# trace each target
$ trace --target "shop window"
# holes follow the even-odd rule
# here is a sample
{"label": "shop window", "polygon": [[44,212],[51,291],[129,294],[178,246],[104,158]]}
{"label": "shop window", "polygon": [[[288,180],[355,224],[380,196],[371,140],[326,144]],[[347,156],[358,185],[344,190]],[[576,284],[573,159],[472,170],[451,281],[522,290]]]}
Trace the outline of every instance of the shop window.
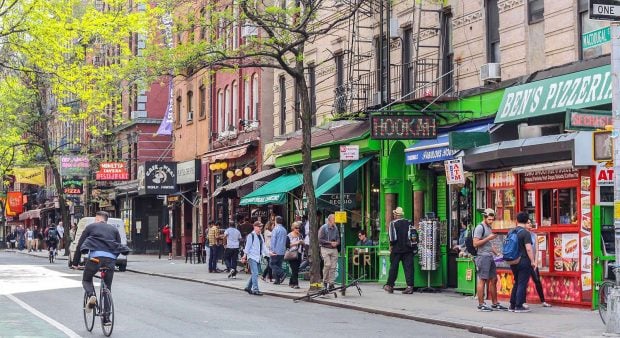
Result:
{"label": "shop window", "polygon": [[487,207],[486,198],[486,189],[487,185],[486,178],[486,173],[475,173],[476,191],[476,197],[475,195],[476,203],[476,210],[483,210]]}
{"label": "shop window", "polygon": [[566,188],[564,189],[544,189],[540,190],[541,216],[541,225],[544,226],[578,224],[577,211],[577,197],[576,188]]}
{"label": "shop window", "polygon": [[514,226],[514,220],[516,217],[516,203],[515,180],[515,174],[509,171],[503,172],[494,172],[488,174],[488,187],[489,203],[488,207],[494,209],[496,214],[493,226],[494,229],[507,229]]}
{"label": "shop window", "polygon": [[537,226],[539,222],[537,221],[535,216],[536,202],[536,191],[534,190],[526,190],[524,194],[523,209],[524,211],[528,213],[529,217],[532,222],[534,222],[533,227]]}

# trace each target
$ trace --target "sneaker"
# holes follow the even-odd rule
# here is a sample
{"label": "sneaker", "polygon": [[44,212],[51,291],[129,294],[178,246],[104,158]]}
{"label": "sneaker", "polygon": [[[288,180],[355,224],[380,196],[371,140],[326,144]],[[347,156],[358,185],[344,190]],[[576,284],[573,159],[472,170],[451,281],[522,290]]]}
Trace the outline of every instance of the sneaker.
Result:
{"label": "sneaker", "polygon": [[95,306],[96,304],[97,299],[95,295],[91,295],[88,299],[86,309],[85,309],[87,313],[90,313]]}
{"label": "sneaker", "polygon": [[230,271],[227,276],[228,279],[229,277],[229,279],[233,276],[233,272],[231,271]]}
{"label": "sneaker", "polygon": [[104,316],[103,321],[103,325],[106,326],[111,326],[112,324],[112,323],[109,318],[110,317]]}
{"label": "sneaker", "polygon": [[252,294],[252,292],[250,288],[246,287],[245,289],[244,287],[244,292],[245,290],[248,294]]}
{"label": "sneaker", "polygon": [[258,296],[263,296],[263,293],[259,291],[252,291],[252,293],[250,294]]}
{"label": "sneaker", "polygon": [[522,306],[527,309],[529,309],[529,305],[525,303],[522,305]]}
{"label": "sneaker", "polygon": [[389,285],[385,285],[383,288],[385,291],[391,294],[393,293],[393,287]]}
{"label": "sneaker", "polygon": [[524,313],[532,311],[528,308],[526,308],[522,306],[520,307],[516,307],[514,310],[515,313]]}
{"label": "sneaker", "polygon": [[511,306],[508,308],[508,312],[514,312],[515,311],[515,307],[513,306]]}
{"label": "sneaker", "polygon": [[406,294],[413,294],[414,292],[414,288],[409,286],[410,287],[408,287],[401,293]]}
{"label": "sneaker", "polygon": [[231,272],[233,278],[236,279],[237,271],[236,269],[233,269]]}
{"label": "sneaker", "polygon": [[552,307],[552,305],[546,302],[543,302],[542,305],[544,307]]}
{"label": "sneaker", "polygon": [[492,312],[493,310],[493,309],[484,303],[479,305],[478,306],[477,308],[479,312]]}
{"label": "sneaker", "polygon": [[493,304],[492,307],[493,310],[502,311],[507,311],[508,309],[507,307],[503,306],[499,303],[495,304]]}

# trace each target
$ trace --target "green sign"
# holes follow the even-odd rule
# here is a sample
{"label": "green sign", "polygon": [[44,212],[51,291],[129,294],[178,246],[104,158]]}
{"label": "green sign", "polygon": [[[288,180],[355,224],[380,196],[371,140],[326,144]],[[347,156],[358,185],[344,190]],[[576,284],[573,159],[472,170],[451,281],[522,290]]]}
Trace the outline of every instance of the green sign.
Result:
{"label": "green sign", "polygon": [[590,131],[603,129],[607,126],[613,124],[613,120],[611,111],[604,111],[580,109],[567,109],[565,121],[565,130],[585,130]]}
{"label": "green sign", "polygon": [[586,33],[582,34],[582,49],[592,48],[611,41],[611,36],[610,27],[608,26]]}
{"label": "green sign", "polygon": [[512,87],[506,89],[494,122],[499,123],[522,120],[565,111],[569,108],[584,108],[611,103],[612,91],[612,82],[610,65],[599,67],[565,75]]}

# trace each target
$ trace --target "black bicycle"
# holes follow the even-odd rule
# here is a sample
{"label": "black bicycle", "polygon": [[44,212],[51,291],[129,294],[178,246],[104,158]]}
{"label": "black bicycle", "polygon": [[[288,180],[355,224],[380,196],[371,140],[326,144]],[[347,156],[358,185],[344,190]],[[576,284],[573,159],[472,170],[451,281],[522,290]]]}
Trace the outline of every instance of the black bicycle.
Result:
{"label": "black bicycle", "polygon": [[[108,267],[100,267],[99,270],[100,276],[96,275],[94,277],[101,280],[99,296],[94,306],[91,311],[87,311],[89,297],[87,293],[84,293],[83,310],[84,320],[86,328],[90,333],[94,326],[95,316],[100,316],[101,320],[102,329],[105,336],[109,337],[112,333],[114,325],[114,309],[111,291],[104,282],[105,275],[109,269]],[[96,292],[94,297],[97,297]]]}
{"label": "black bicycle", "polygon": [[50,246],[48,252],[49,250],[49,262],[53,264],[56,256],[56,247],[54,246]]}

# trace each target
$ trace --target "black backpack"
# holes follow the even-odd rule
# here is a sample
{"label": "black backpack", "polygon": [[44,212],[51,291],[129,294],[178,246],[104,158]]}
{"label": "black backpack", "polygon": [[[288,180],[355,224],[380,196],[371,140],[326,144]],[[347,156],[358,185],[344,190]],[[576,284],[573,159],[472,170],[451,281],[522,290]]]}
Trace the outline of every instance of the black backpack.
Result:
{"label": "black backpack", "polygon": [[[472,256],[476,256],[477,254],[477,250],[473,243],[473,232],[474,234],[476,228],[482,224],[478,224],[472,229],[473,228],[468,228],[467,233],[465,239],[465,243],[466,251],[472,255]],[[483,225],[483,229],[482,238],[484,238],[485,231],[485,227]]]}

